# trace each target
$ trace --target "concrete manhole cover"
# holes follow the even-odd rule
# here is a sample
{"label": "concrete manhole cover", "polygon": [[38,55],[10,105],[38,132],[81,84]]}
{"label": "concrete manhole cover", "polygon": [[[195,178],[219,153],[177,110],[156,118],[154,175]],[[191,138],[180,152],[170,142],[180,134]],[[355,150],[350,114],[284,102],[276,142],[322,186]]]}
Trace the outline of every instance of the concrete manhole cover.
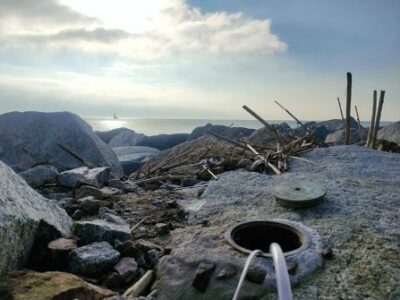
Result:
{"label": "concrete manhole cover", "polygon": [[285,181],[272,188],[272,193],[278,203],[282,206],[293,208],[303,208],[315,206],[321,202],[326,193],[325,187],[320,184],[313,182],[305,180],[285,180]]}

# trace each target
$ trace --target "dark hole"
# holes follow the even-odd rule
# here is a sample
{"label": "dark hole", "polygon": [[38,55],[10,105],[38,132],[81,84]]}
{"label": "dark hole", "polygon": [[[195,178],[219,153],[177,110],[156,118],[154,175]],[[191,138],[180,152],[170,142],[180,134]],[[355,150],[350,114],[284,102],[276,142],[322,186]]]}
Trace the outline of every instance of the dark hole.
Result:
{"label": "dark hole", "polygon": [[232,240],[240,246],[249,250],[254,250],[259,249],[265,253],[269,253],[270,244],[274,242],[279,244],[284,252],[292,251],[301,247],[302,243],[301,238],[295,230],[279,224],[261,224],[257,223],[252,225],[247,224],[244,226],[239,227],[232,231]]}
{"label": "dark hole", "polygon": [[299,191],[301,189],[297,187],[297,188],[294,189],[297,191]]}

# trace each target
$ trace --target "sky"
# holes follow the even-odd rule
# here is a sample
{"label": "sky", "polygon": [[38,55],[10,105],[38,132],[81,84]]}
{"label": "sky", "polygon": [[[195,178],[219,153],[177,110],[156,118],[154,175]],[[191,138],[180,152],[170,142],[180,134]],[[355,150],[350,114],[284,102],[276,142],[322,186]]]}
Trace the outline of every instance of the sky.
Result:
{"label": "sky", "polygon": [[361,120],[370,120],[373,89],[386,91],[382,119],[386,121],[400,121],[400,1],[392,0],[145,0],[0,0],[0,113],[11,111],[70,111],[85,117],[110,117],[114,112],[121,117],[148,118],[252,119],[241,107],[246,104],[268,120],[290,119],[273,101],[279,101],[302,120],[322,120],[340,117],[336,97],[340,98],[344,107],[346,87],[346,71],[353,73],[353,93],[352,106],[357,105]]}

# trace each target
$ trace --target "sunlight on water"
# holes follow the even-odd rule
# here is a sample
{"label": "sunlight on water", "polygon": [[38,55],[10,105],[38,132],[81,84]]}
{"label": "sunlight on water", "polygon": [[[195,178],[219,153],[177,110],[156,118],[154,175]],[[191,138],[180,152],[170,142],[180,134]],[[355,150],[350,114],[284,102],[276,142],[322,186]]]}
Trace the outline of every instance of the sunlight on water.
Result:
{"label": "sunlight on water", "polygon": [[100,123],[105,130],[110,130],[122,127],[126,127],[126,122],[122,120],[116,120],[112,119],[114,120],[104,120],[100,121]]}

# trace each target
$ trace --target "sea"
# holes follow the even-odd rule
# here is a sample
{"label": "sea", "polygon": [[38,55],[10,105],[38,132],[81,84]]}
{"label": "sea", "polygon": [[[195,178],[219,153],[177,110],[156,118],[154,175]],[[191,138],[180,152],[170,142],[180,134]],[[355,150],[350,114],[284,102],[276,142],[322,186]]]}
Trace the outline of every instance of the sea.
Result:
{"label": "sea", "polygon": [[[264,126],[257,120],[222,120],[200,119],[152,119],[120,118],[116,119],[112,118],[92,118],[84,118],[92,127],[96,131],[106,131],[121,127],[125,127],[134,131],[148,135],[181,133],[190,133],[194,128],[205,125],[209,123],[216,125],[222,125],[238,127],[244,127],[253,129],[257,129]],[[293,128],[297,127],[297,123],[292,120],[266,120],[271,124],[277,124],[285,122]],[[369,127],[369,122],[360,122],[363,127]],[[392,122],[381,122],[381,127],[391,123]]]}

